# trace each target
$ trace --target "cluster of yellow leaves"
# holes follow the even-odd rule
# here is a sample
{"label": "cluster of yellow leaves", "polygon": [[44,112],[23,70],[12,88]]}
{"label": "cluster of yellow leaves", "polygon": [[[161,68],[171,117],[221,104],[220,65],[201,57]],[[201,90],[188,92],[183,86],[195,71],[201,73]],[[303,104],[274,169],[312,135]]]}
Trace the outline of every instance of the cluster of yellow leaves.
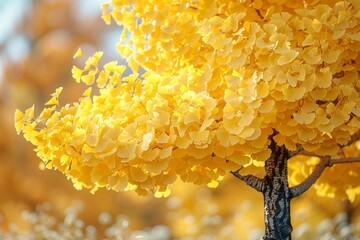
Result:
{"label": "cluster of yellow leaves", "polygon": [[299,143],[308,151],[320,155],[336,155],[339,149],[338,144],[346,144],[360,125],[359,78],[358,74],[360,43],[360,5],[354,0],[313,4],[302,1],[269,1],[181,0],[175,1],[113,0],[111,4],[103,4],[103,18],[108,24],[113,19],[123,27],[120,41],[117,46],[122,56],[126,57],[131,68],[137,73],[140,66],[148,71],[141,76],[134,74],[122,78],[125,67],[113,62],[107,63],[102,70],[97,67],[102,54],[98,52],[88,59],[83,69],[74,66],[72,73],[76,81],[91,85],[95,83],[100,90],[98,95],[92,95],[90,87],[79,102],[57,109],[59,89],[48,103],[56,105],[44,109],[38,118],[34,118],[34,108],[16,112],[16,129],[37,147],[36,151],[48,168],[57,168],[71,178],[78,189],[84,186],[96,190],[99,186],[118,191],[134,189],[140,194],[154,191],[156,196],[166,196],[170,192],[167,187],[178,175],[185,181],[215,187],[227,171],[250,165],[263,166],[270,155],[268,139],[275,129],[278,133],[275,139],[279,145],[285,144],[289,150],[294,150]]}
{"label": "cluster of yellow leaves", "polygon": [[[140,194],[145,194],[149,191],[154,192],[156,196],[168,195],[171,191],[166,187],[180,175],[183,180],[197,184],[207,184],[214,187],[227,171],[237,169],[240,163],[249,163],[251,158],[247,157],[245,162],[239,162],[241,157],[238,151],[228,151],[215,140],[220,119],[219,110],[216,106],[216,100],[204,92],[196,92],[188,89],[203,76],[192,69],[185,70],[176,77],[163,77],[157,74],[148,72],[141,76],[134,74],[122,77],[125,67],[109,61],[101,70],[97,66],[102,54],[97,52],[87,60],[83,69],[74,66],[72,72],[75,80],[90,86],[96,84],[99,89],[99,95],[91,95],[91,86],[86,90],[78,102],[59,107],[58,99],[62,88],[57,89],[50,100],[44,105],[51,105],[43,109],[38,117],[34,118],[34,106],[23,112],[17,110],[15,114],[15,124],[18,134],[23,133],[25,138],[36,146],[37,155],[43,160],[46,167],[60,170],[73,181],[76,188],[88,187],[95,191],[98,187],[106,187],[116,191],[134,189]],[[234,160],[227,163],[224,156]],[[75,56],[82,55],[78,51]]]}
{"label": "cluster of yellow leaves", "polygon": [[203,74],[202,80],[194,84],[195,91],[205,91],[216,100],[223,114],[221,129],[223,146],[247,142],[247,146],[257,138],[261,143],[252,144],[262,150],[266,145],[265,137],[275,129],[279,132],[276,141],[292,150],[300,143],[308,151],[321,155],[327,154],[336,155],[339,149],[337,144],[345,144],[359,126],[360,108],[359,93],[360,85],[358,73],[359,65],[358,54],[360,50],[360,3],[354,0],[336,1],[273,1],[269,0],[245,1],[206,0],[194,1],[187,0],[171,1],[117,0],[103,6],[103,17],[108,24],[112,19],[124,27],[118,47],[119,52],[128,59],[130,66],[136,71],[140,66],[164,75],[176,75],[180,70],[189,66],[193,67]]}

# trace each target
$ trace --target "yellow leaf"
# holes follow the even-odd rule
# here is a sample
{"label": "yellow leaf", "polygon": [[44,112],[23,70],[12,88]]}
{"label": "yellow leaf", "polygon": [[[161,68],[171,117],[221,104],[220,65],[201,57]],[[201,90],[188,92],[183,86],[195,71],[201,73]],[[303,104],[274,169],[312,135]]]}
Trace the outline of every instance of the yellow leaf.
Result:
{"label": "yellow leaf", "polygon": [[19,135],[23,128],[24,124],[25,124],[24,119],[25,114],[19,110],[17,109],[16,109],[14,117],[15,124],[15,128],[18,135]]}
{"label": "yellow leaf", "polygon": [[41,120],[39,121],[43,120],[48,119],[50,118],[53,111],[55,111],[56,107],[57,106],[53,106],[50,108],[44,108],[40,114],[38,118],[38,120]]}
{"label": "yellow leaf", "polygon": [[316,32],[319,32],[320,31],[322,27],[322,23],[317,19],[314,19],[312,23],[313,30]]}
{"label": "yellow leaf", "polygon": [[207,130],[205,131],[193,131],[189,132],[189,134],[191,138],[195,144],[202,144],[207,142],[209,137],[209,131]]}
{"label": "yellow leaf", "polygon": [[315,113],[311,112],[312,113],[294,113],[293,116],[294,120],[298,123],[303,124],[310,124],[314,121],[316,116]]}
{"label": "yellow leaf", "polygon": [[122,191],[124,191],[128,186],[128,176],[126,175],[122,177],[113,177],[117,180],[114,181],[116,182],[112,187],[113,190],[117,192]]}
{"label": "yellow leaf", "polygon": [[230,137],[231,137],[228,131],[226,131],[226,130],[222,125],[221,127],[217,129],[216,134],[218,140],[221,145],[221,146],[228,147],[230,144]]}
{"label": "yellow leaf", "polygon": [[153,174],[158,175],[167,169],[169,165],[169,159],[165,160],[163,160],[155,162],[154,162],[144,165],[144,169],[150,173]]}
{"label": "yellow leaf", "polygon": [[138,182],[143,182],[147,179],[147,175],[143,172],[141,168],[132,166],[130,168],[130,175],[132,179]]}
{"label": "yellow leaf", "polygon": [[58,105],[59,103],[57,97],[58,96],[53,96],[49,101],[44,104],[47,105]]}
{"label": "yellow leaf", "polygon": [[60,159],[61,166],[62,165],[67,165],[69,163],[70,157],[68,155],[64,154],[63,154]]}
{"label": "yellow leaf", "polygon": [[293,102],[298,100],[302,98],[304,95],[306,91],[306,88],[302,87],[298,87],[300,88],[286,88],[283,92],[284,95],[286,100],[290,102]]}
{"label": "yellow leaf", "polygon": [[281,54],[281,55],[277,60],[277,64],[281,66],[291,62],[292,61],[297,57],[299,53],[297,51],[293,50],[290,50],[289,48],[289,50]]}
{"label": "yellow leaf", "polygon": [[142,158],[147,161],[152,161],[156,159],[159,154],[160,150],[157,148],[153,148],[155,149],[152,149],[142,153]]}
{"label": "yellow leaf", "polygon": [[185,149],[189,147],[188,146],[191,144],[191,140],[187,137],[177,137],[175,143],[175,145],[181,149]]}
{"label": "yellow leaf", "polygon": [[143,151],[147,151],[149,148],[150,144],[152,141],[153,134],[151,133],[147,133],[143,135],[143,139],[142,141],[141,148]]}
{"label": "yellow leaf", "polygon": [[91,95],[92,89],[90,86],[89,88],[84,91],[83,96],[85,97],[89,97]]}
{"label": "yellow leaf", "polygon": [[108,75],[103,71],[101,71],[97,79],[96,80],[98,89],[99,88],[104,88],[108,80]]}
{"label": "yellow leaf", "polygon": [[[132,142],[134,143],[124,146],[119,152],[118,150],[117,156],[124,159],[125,160],[130,160],[135,158],[136,157],[135,150],[136,146],[136,142]],[[124,162],[123,159],[122,162]]]}
{"label": "yellow leaf", "polygon": [[357,196],[360,195],[360,186],[353,188],[351,188],[346,190],[346,193],[348,197],[351,202],[354,202]]}
{"label": "yellow leaf", "polygon": [[155,192],[154,196],[157,198],[166,197],[167,197],[171,194],[171,190],[167,188],[166,189],[165,191],[159,191],[159,190]]}
{"label": "yellow leaf", "polygon": [[97,145],[99,140],[98,135],[89,135],[86,139],[86,143],[91,146],[93,146],[93,147]]}
{"label": "yellow leaf", "polygon": [[94,167],[91,172],[91,181],[95,183],[96,183],[109,172],[109,171],[108,167],[104,164],[101,164]]}
{"label": "yellow leaf", "polygon": [[75,79],[77,83],[80,83],[83,71],[83,70],[79,68],[74,65],[72,68],[72,77]]}
{"label": "yellow leaf", "polygon": [[16,122],[22,120],[24,118],[25,114],[21,111],[17,109],[15,110],[14,121]]}
{"label": "yellow leaf", "polygon": [[86,74],[88,75],[81,76],[81,81],[83,81],[86,85],[90,85],[94,83],[95,79],[95,75],[93,74]]}
{"label": "yellow leaf", "polygon": [[157,139],[157,143],[168,143],[170,136],[169,138],[169,134],[168,136],[164,131]]}
{"label": "yellow leaf", "polygon": [[259,112],[261,113],[265,113],[272,112],[270,111],[274,108],[275,102],[273,99],[269,99],[271,100],[268,100],[262,103],[260,107],[259,108]]}
{"label": "yellow leaf", "polygon": [[81,48],[78,48],[78,49],[74,55],[73,56],[74,59],[82,56],[83,54]]}
{"label": "yellow leaf", "polygon": [[193,108],[185,114],[184,123],[187,125],[193,122],[195,122],[199,120],[200,118],[200,111],[197,109]]}
{"label": "yellow leaf", "polygon": [[81,190],[84,185],[85,187],[85,184],[81,182],[77,181],[76,180],[73,184],[73,185],[76,190]]}
{"label": "yellow leaf", "polygon": [[299,129],[298,134],[299,138],[304,141],[307,142],[308,142],[316,138],[317,134],[317,132],[312,130],[309,130]]}
{"label": "yellow leaf", "polygon": [[217,13],[218,8],[217,7],[217,1],[209,0],[201,1],[202,5],[200,11],[200,16],[202,16],[204,18],[210,18],[216,15]]}
{"label": "yellow leaf", "polygon": [[[94,150],[95,153],[98,153],[106,151],[104,150],[112,151],[113,151],[114,147],[114,141],[112,139],[106,138],[103,137],[99,139],[97,145],[95,142],[97,141],[97,136],[93,135],[94,136],[90,136],[90,138],[94,138],[94,140],[87,139],[87,143],[91,146],[90,141],[95,141],[93,142],[94,146],[96,144],[96,148]],[[116,148],[115,149],[116,151]]]}
{"label": "yellow leaf", "polygon": [[160,159],[164,159],[169,157],[171,156],[173,147],[171,146],[168,147],[164,149],[160,150],[160,155],[159,153]]}
{"label": "yellow leaf", "polygon": [[25,113],[23,117],[23,120],[27,122],[27,121],[31,121],[34,117],[34,104],[32,107],[25,110]]}
{"label": "yellow leaf", "polygon": [[210,188],[214,188],[218,187],[219,183],[218,181],[213,180],[206,185]]}
{"label": "yellow leaf", "polygon": [[237,151],[235,151],[232,155],[228,157],[228,160],[230,160],[238,164],[243,165],[247,164],[251,162],[251,158],[248,156],[244,155],[244,153]]}

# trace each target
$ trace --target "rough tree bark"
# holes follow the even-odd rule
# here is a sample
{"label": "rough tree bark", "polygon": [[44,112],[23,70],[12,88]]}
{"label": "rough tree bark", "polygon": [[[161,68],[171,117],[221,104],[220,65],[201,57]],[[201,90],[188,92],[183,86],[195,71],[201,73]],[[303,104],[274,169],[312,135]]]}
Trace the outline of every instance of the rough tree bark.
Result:
{"label": "rough tree bark", "polygon": [[290,240],[291,238],[292,227],[290,217],[290,206],[291,194],[288,182],[287,162],[289,158],[289,154],[284,146],[279,147],[273,142],[272,150],[273,152],[269,160],[265,164],[266,175],[264,179],[264,188],[263,192],[264,200],[265,232],[264,240],[277,240],[281,239],[286,240]]}
{"label": "rough tree bark", "polygon": [[287,162],[290,157],[288,150],[283,146],[279,146],[272,140],[270,147],[272,151],[271,157],[265,162],[265,169],[266,173],[265,177],[261,179],[251,175],[244,176],[240,174],[240,168],[238,171],[232,172],[232,174],[263,194],[264,200],[265,233],[263,240],[291,240],[292,227],[290,217],[290,210],[291,190],[288,184],[288,179]]}
{"label": "rough tree bark", "polygon": [[[299,196],[309,189],[321,175],[327,167],[331,167],[336,164],[342,164],[360,162],[360,157],[344,158],[331,159],[329,156],[317,156],[304,151],[300,146],[298,150],[291,152],[286,149],[285,146],[278,146],[271,136],[270,138],[271,142],[269,148],[271,149],[272,153],[270,157],[265,163],[265,177],[261,178],[251,175],[241,175],[240,172],[241,168],[236,171],[231,172],[233,175],[241,180],[251,187],[262,193],[264,198],[265,233],[262,239],[265,240],[291,240],[291,236],[292,228],[290,216],[290,203],[291,199]],[[289,187],[288,180],[288,172],[287,168],[288,160],[296,154],[314,156],[320,158],[320,162],[314,167],[313,171],[303,182],[296,186]],[[354,135],[348,145],[360,139],[360,135],[358,130]]]}

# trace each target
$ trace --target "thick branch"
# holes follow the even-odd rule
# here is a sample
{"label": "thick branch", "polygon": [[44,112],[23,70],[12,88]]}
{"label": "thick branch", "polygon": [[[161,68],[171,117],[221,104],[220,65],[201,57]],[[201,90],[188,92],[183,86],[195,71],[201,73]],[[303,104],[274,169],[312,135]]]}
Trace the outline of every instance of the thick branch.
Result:
{"label": "thick branch", "polygon": [[252,175],[245,175],[245,176],[240,174],[240,172],[241,168],[236,171],[231,171],[231,172],[234,176],[238,178],[244,182],[249,186],[255,189],[260,192],[263,192],[265,187],[264,182],[264,180]]}
{"label": "thick branch", "polygon": [[360,157],[355,157],[351,158],[343,158],[337,159],[323,158],[316,166],[312,173],[300,184],[291,188],[290,187],[291,198],[293,198],[299,196],[309,189],[316,181],[321,175],[325,169],[326,167],[330,167],[336,164],[349,163],[360,162]]}

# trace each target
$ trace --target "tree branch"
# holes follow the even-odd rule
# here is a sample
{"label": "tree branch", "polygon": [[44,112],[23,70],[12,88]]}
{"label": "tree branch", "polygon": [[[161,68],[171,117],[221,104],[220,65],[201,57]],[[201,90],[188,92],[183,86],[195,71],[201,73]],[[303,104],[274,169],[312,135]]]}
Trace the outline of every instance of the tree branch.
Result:
{"label": "tree branch", "polygon": [[305,151],[301,145],[299,145],[295,151],[289,151],[289,158],[290,158],[296,155],[311,156],[315,157],[319,157],[319,156],[313,153]]}
{"label": "tree branch", "polygon": [[245,175],[245,176],[240,174],[240,172],[241,168],[235,171],[231,171],[232,174],[236,177],[244,182],[249,186],[260,192],[264,192],[265,187],[264,182],[264,180],[252,175]]}
{"label": "tree branch", "polygon": [[360,162],[360,157],[334,159],[333,159],[327,158],[322,158],[313,171],[303,182],[296,186],[290,188],[291,199],[292,198],[299,196],[309,189],[316,181],[321,175],[325,169],[327,167],[331,167],[336,164],[338,164]]}

